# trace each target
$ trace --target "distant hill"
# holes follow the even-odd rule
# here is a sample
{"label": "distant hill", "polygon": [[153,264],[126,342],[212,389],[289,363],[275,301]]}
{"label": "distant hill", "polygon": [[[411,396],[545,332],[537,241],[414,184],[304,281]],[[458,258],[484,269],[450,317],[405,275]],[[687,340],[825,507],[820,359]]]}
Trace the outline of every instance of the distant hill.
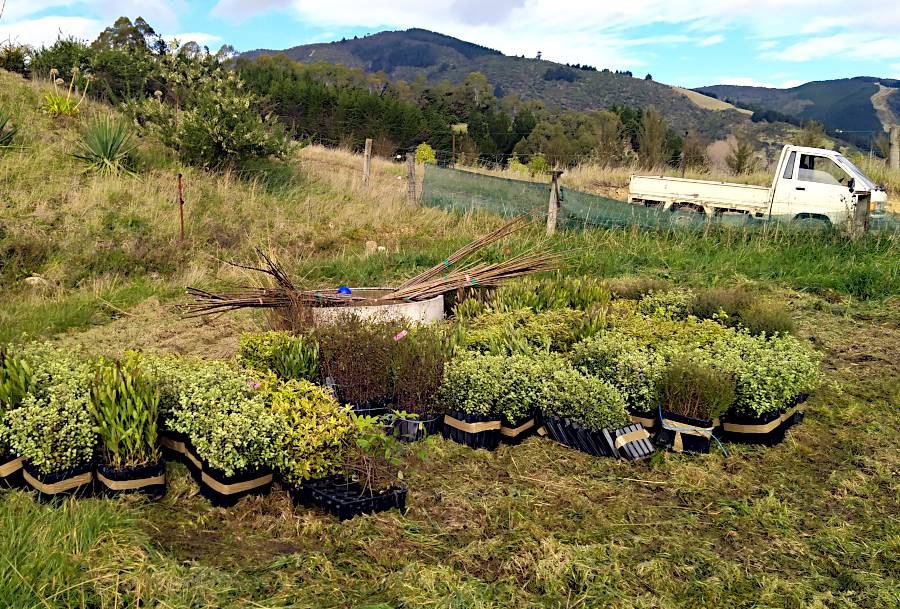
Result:
{"label": "distant hill", "polygon": [[283,51],[262,49],[244,53],[248,58],[283,52],[295,61],[306,63],[322,61],[361,68],[368,72],[383,71],[393,79],[411,82],[420,77],[434,83],[445,79],[455,83],[461,82],[472,72],[482,72],[494,87],[497,96],[514,95],[526,100],[540,100],[552,106],[576,110],[604,109],[618,103],[638,107],[656,106],[673,129],[691,130],[710,139],[724,138],[738,125],[748,125],[750,117],[727,104],[697,103],[699,96],[653,81],[584,66],[568,66],[538,59],[506,56],[498,51],[427,30],[411,29],[406,31],[391,31],[336,42],[298,46]]}
{"label": "distant hill", "polygon": [[852,78],[812,82],[796,87],[787,89],[726,85],[699,87],[697,91],[707,94],[713,94],[721,100],[761,109],[772,110],[802,120],[816,120],[822,122],[828,129],[862,133],[846,133],[845,139],[869,142],[873,132],[881,131],[886,123],[897,122],[900,115],[900,80],[871,77],[856,77]]}

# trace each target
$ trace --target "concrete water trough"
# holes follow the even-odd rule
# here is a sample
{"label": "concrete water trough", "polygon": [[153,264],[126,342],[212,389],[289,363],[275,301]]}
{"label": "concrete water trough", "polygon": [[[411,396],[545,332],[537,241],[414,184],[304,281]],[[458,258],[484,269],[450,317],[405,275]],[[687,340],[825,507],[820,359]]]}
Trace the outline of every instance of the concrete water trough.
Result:
{"label": "concrete water trough", "polygon": [[[403,321],[419,324],[428,324],[444,320],[444,295],[439,295],[426,300],[420,301],[399,302],[395,301],[382,304],[371,301],[367,301],[352,305],[342,306],[314,307],[312,311],[313,323],[318,324],[333,323],[344,315],[350,314],[364,320]],[[351,293],[355,296],[361,296],[374,299],[387,295],[394,291],[392,288],[354,288]]]}

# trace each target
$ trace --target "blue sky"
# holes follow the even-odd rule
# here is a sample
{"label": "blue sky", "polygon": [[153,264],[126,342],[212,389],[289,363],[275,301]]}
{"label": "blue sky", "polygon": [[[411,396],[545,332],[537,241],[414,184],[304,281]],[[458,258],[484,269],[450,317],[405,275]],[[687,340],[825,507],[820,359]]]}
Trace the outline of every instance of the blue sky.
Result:
{"label": "blue sky", "polygon": [[283,48],[313,42],[322,42],[389,29],[423,27],[495,48],[507,54],[533,56],[540,50],[545,59],[631,70],[641,76],[649,72],[659,81],[689,87],[720,83],[790,87],[805,81],[864,75],[900,78],[900,11],[894,2],[865,0],[849,3],[844,0],[755,0],[634,0],[610,2],[567,0],[450,0],[445,2],[353,0],[156,0],[8,0],[0,23],[0,38],[37,45],[52,43],[60,33],[90,40],[120,15],[144,16],[159,33],[205,44],[214,49],[227,42],[240,51],[258,48]]}

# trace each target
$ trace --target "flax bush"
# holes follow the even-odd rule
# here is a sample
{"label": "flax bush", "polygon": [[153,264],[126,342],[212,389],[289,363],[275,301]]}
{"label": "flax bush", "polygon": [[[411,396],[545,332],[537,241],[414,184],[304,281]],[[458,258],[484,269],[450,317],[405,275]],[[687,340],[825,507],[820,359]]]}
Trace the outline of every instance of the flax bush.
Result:
{"label": "flax bush", "polygon": [[139,354],[127,352],[121,361],[99,360],[91,390],[91,408],[96,431],[101,441],[101,451],[106,462],[117,469],[140,466],[158,461],[160,457],[157,441],[158,414],[160,397],[158,386],[141,370]]}

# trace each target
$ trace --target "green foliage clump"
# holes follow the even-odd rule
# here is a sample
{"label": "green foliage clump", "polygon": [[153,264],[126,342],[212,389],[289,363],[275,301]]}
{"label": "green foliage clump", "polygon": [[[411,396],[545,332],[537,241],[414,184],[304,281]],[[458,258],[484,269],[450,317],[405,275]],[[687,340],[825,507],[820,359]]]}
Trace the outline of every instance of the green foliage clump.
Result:
{"label": "green foliage clump", "polygon": [[550,169],[550,165],[543,153],[538,152],[538,153],[532,155],[527,165],[530,175],[533,177],[538,174],[546,174]]}
{"label": "green foliage clump", "polygon": [[638,277],[620,277],[604,280],[603,285],[615,298],[629,300],[640,300],[647,295],[654,292],[662,292],[668,290],[670,287],[666,281],[654,278]]}
{"label": "green foliage clump", "polygon": [[642,314],[662,317],[668,317],[674,319],[685,319],[690,314],[695,296],[691,290],[672,290],[663,292],[651,291],[642,297],[639,304],[639,310]]}
{"label": "green foliage clump", "polygon": [[625,403],[615,388],[599,379],[576,370],[560,355],[544,355],[533,357],[518,355],[507,356],[499,355],[467,354],[447,364],[444,383],[441,390],[441,397],[451,409],[473,414],[496,415],[509,423],[514,423],[535,412],[543,410],[599,427],[621,423],[625,418]]}
{"label": "green foliage clump", "polygon": [[99,360],[91,390],[91,408],[96,431],[101,441],[101,451],[106,462],[117,469],[139,466],[158,461],[160,457],[157,441],[157,431],[160,394],[154,382],[141,368],[139,354],[127,351],[121,361]]}
{"label": "green foliage clump", "polygon": [[307,337],[296,336],[284,331],[272,331],[264,333],[244,333],[241,337],[237,361],[244,367],[260,372],[270,371],[283,380],[296,379],[316,382],[319,378],[318,369],[319,348],[315,341]]}
{"label": "green foliage clump", "polygon": [[266,397],[273,413],[278,417],[283,429],[277,448],[274,465],[289,482],[296,483],[337,473],[343,465],[346,452],[354,437],[354,428],[344,409],[340,406],[327,389],[304,380],[290,379],[285,381],[269,378],[263,381],[261,390]]}
{"label": "green foliage clump", "polygon": [[687,356],[682,356],[673,361],[659,381],[659,395],[663,408],[674,413],[697,419],[713,419],[721,416],[729,409],[736,397],[735,381],[729,373],[699,363]]}
{"label": "green foliage clump", "polygon": [[550,309],[539,313],[527,308],[498,312],[491,311],[478,316],[470,321],[465,335],[465,343],[468,349],[495,354],[531,354],[552,351],[566,351],[576,342],[587,336],[592,334],[605,326],[605,316],[602,311],[592,314],[572,309]]}
{"label": "green foliage clump", "polygon": [[31,50],[29,47],[8,41],[0,45],[0,69],[20,74],[25,77],[30,76]]}
{"label": "green foliage clump", "polygon": [[178,401],[169,414],[168,428],[188,436],[200,457],[213,467],[229,475],[271,465],[275,461],[277,447],[283,428],[278,419],[267,406],[263,395],[256,391],[260,383],[245,373],[232,369],[225,361],[185,361],[178,368],[169,370],[175,374],[168,382],[177,391]]}
{"label": "green foliage clump", "polygon": [[648,412],[656,410],[658,384],[666,368],[666,357],[656,349],[634,338],[620,332],[609,332],[578,343],[571,352],[571,360],[575,366],[610,383],[619,391],[630,412]]}
{"label": "green foliage clump", "polygon": [[542,312],[547,310],[568,308],[585,311],[608,305],[611,299],[610,293],[599,280],[576,277],[558,277],[550,279],[539,279],[527,278],[505,285],[497,290],[490,300],[490,306],[494,311],[503,312],[529,308],[537,312]]}
{"label": "green foliage clump", "polygon": [[439,393],[439,398],[448,409],[473,414],[499,414],[501,398],[506,390],[501,381],[508,358],[503,356],[474,354],[467,354],[446,363],[444,380]]}
{"label": "green foliage clump", "polygon": [[543,404],[543,410],[572,420],[583,425],[597,429],[608,427],[618,428],[627,423],[626,403],[620,391],[610,383],[593,375],[584,373],[570,366],[561,365],[550,371],[550,375],[545,379],[540,399]]}
{"label": "green foliage clump", "polygon": [[736,384],[736,397],[733,407],[735,412],[750,415],[760,415],[781,409],[792,399],[815,388],[821,376],[818,365],[821,357],[792,335],[755,336],[744,330],[730,332],[726,339],[713,342],[695,351],[693,356],[707,365],[733,376]]}
{"label": "green foliage clump", "polygon": [[0,149],[12,147],[19,129],[11,121],[11,117],[3,112],[0,112]]}
{"label": "green foliage clump", "polygon": [[794,333],[795,325],[786,307],[770,300],[759,299],[743,288],[733,288],[731,289],[711,289],[702,291],[697,294],[692,307],[692,313],[698,317],[706,319],[714,319],[728,326],[745,328],[752,334],[761,334]]}
{"label": "green foliage clump", "polygon": [[739,312],[738,318],[740,326],[747,329],[751,334],[758,335],[791,334],[795,331],[795,324],[788,310],[780,304],[766,300],[758,300]]}
{"label": "green foliage clump", "polygon": [[75,355],[52,347],[48,344],[34,344],[22,350],[21,356],[32,370],[33,390],[25,396],[18,408],[6,414],[8,441],[13,451],[41,472],[45,474],[73,469],[89,463],[93,457],[96,440],[89,404],[91,368]]}
{"label": "green foliage clump", "polygon": [[428,143],[423,142],[416,147],[415,156],[416,163],[425,164],[436,164],[437,162],[435,151]]}
{"label": "green foliage clump", "polygon": [[94,171],[102,175],[117,175],[121,173],[134,174],[131,168],[132,162],[132,155],[136,147],[131,141],[132,135],[125,125],[112,119],[108,115],[96,119],[89,123],[84,130],[83,139],[79,144],[80,152],[72,156],[85,163],[88,170]]}
{"label": "green foliage clump", "polygon": [[0,347],[0,455],[6,453],[9,447],[8,428],[5,422],[5,417],[7,412],[17,409],[34,387],[30,365],[12,348],[4,345]]}

